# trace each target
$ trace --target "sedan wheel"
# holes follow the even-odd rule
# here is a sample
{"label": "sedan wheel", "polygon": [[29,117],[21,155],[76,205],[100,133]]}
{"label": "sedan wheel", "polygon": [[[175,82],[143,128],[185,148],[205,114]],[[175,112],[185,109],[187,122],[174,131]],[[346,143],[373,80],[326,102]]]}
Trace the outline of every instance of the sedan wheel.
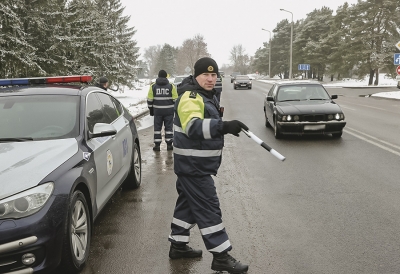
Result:
{"label": "sedan wheel", "polygon": [[60,271],[67,273],[77,273],[82,270],[88,258],[91,238],[91,226],[92,226],[89,209],[84,195],[81,191],[77,190],[72,195],[68,209],[67,224],[66,231],[64,236],[63,251],[63,260],[61,264]]}
{"label": "sedan wheel", "polygon": [[133,149],[131,167],[128,176],[125,180],[123,184],[125,188],[130,189],[135,189],[139,187],[141,183],[141,156],[139,146],[135,143],[134,142]]}
{"label": "sedan wheel", "polygon": [[282,136],[279,130],[277,125],[277,121],[275,119],[274,126],[274,134],[276,139],[280,139]]}
{"label": "sedan wheel", "polygon": [[268,119],[265,111],[264,110],[265,120],[265,126],[268,128],[272,127],[271,126]]}

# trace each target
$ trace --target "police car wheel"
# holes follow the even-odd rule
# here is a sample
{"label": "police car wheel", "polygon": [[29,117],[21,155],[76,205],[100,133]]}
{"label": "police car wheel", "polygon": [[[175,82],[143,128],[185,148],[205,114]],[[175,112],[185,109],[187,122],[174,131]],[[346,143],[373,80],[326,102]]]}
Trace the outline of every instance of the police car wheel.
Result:
{"label": "police car wheel", "polygon": [[135,142],[133,146],[132,160],[130,170],[128,176],[125,180],[123,184],[124,188],[129,189],[135,189],[139,187],[141,183],[141,156],[139,147]]}
{"label": "police car wheel", "polygon": [[68,211],[66,226],[66,230],[64,235],[63,252],[62,262],[60,268],[63,273],[77,273],[82,270],[87,260],[89,253],[91,238],[91,228],[92,224],[89,209],[84,194],[80,191],[76,189],[71,196]]}

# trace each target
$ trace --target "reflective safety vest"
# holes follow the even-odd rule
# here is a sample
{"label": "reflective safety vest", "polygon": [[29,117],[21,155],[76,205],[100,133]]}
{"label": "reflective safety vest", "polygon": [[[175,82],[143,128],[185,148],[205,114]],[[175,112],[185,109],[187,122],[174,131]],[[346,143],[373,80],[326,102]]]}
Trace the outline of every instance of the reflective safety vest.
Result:
{"label": "reflective safety vest", "polygon": [[221,162],[222,154],[222,149],[224,145],[224,138],[222,132],[223,123],[219,113],[219,104],[214,95],[212,100],[201,92],[193,91],[186,91],[175,101],[174,134],[173,140],[174,146],[174,170],[177,175],[195,176],[216,175]]}
{"label": "reflective safety vest", "polygon": [[153,107],[154,115],[157,116],[165,116],[174,114],[174,102],[178,96],[177,91],[175,85],[169,83],[166,78],[158,78],[155,84],[153,84],[150,86],[147,98],[147,102],[149,109]]}

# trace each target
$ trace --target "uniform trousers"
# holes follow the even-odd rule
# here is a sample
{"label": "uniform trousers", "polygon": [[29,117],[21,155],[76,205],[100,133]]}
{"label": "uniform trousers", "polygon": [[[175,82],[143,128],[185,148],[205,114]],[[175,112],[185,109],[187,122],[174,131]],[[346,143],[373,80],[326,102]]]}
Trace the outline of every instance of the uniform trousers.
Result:
{"label": "uniform trousers", "polygon": [[160,145],[162,141],[161,131],[164,124],[165,130],[165,142],[168,144],[172,144],[173,138],[173,119],[174,115],[168,115],[162,116],[158,115],[154,115],[154,142],[156,145]]}
{"label": "uniform trousers", "polygon": [[215,186],[214,181],[210,175],[200,176],[186,176],[178,175],[176,186],[178,197],[171,226],[171,233],[169,237],[169,241],[176,244],[187,244],[190,239],[190,229],[197,224],[200,230],[201,235],[207,250],[213,253],[221,253],[232,249],[229,239],[222,221],[222,214],[220,209],[220,205]]}

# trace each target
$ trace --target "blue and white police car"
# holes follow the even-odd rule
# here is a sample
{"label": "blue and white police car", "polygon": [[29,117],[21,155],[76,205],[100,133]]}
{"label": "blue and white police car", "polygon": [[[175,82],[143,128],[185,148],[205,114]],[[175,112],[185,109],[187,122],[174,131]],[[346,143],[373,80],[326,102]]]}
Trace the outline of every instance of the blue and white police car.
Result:
{"label": "blue and white police car", "polygon": [[134,119],[120,102],[104,90],[89,84],[92,80],[90,75],[37,78],[0,79],[0,273],[45,273],[59,268],[67,273],[78,273],[88,259],[93,221],[118,188],[125,187],[132,189],[139,187],[141,180],[141,159],[139,139]]}

